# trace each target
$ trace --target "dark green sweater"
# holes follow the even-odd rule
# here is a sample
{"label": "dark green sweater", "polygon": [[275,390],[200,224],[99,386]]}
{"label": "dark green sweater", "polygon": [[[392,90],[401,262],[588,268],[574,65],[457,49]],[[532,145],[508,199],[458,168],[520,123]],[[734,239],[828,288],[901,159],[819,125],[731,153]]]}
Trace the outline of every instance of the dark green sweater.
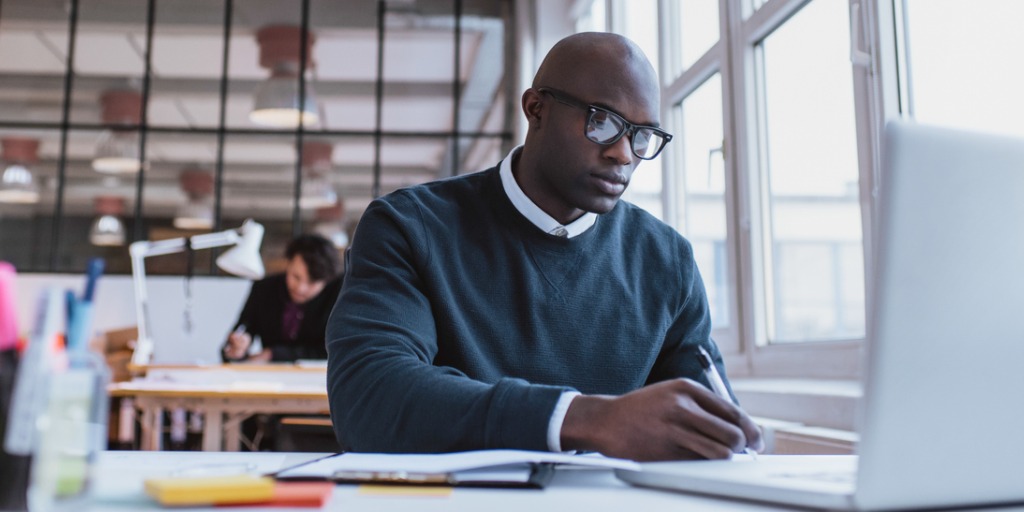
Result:
{"label": "dark green sweater", "polygon": [[547,450],[547,428],[556,401],[565,390],[618,395],[654,382],[681,376],[702,380],[695,345],[703,344],[721,365],[719,353],[710,338],[710,322],[705,292],[688,242],[675,231],[633,205],[621,201],[580,236],[567,239],[545,234],[517,211],[504,192],[497,167],[486,171],[400,190],[371,203],[361,219],[348,256],[346,278],[327,328],[328,390],[334,427],[341,446],[353,451],[392,452],[436,452],[500,448]]}

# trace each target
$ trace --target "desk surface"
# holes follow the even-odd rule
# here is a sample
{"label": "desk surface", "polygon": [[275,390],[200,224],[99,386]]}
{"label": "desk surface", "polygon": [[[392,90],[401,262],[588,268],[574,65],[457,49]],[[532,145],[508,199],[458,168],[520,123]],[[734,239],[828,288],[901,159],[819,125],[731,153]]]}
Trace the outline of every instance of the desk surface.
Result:
{"label": "desk surface", "polygon": [[221,370],[228,370],[242,372],[263,372],[318,373],[323,374],[326,370],[326,363],[313,360],[292,363],[276,362],[256,364],[250,363],[198,364],[189,364],[185,363],[175,364],[139,364],[129,363],[128,368],[133,374],[144,375],[150,372],[168,370],[216,371]]}
{"label": "desk surface", "polygon": [[[368,511],[430,511],[565,512],[569,510],[584,512],[604,510],[650,510],[753,511],[786,510],[771,506],[631,487],[617,480],[610,470],[592,469],[559,469],[547,490],[513,489],[485,489],[455,488],[445,496],[397,495],[393,487],[390,493],[383,494],[353,485],[338,485],[333,496],[323,509],[349,512]],[[291,453],[123,452],[102,452],[98,460],[92,493],[85,504],[74,509],[89,512],[140,510],[164,510],[143,493],[143,479],[184,471],[248,466],[260,472],[272,471],[317,457],[323,454]],[[224,508],[188,508],[190,512],[209,510],[223,512]],[[232,508],[240,510],[301,510],[268,508]]]}
{"label": "desk surface", "polygon": [[225,384],[199,384],[135,381],[115,383],[108,386],[108,394],[112,397],[144,397],[142,396],[185,398],[223,398],[230,399],[235,398],[264,399],[314,399],[323,400],[326,404],[327,396],[326,389],[314,386],[272,386]]}

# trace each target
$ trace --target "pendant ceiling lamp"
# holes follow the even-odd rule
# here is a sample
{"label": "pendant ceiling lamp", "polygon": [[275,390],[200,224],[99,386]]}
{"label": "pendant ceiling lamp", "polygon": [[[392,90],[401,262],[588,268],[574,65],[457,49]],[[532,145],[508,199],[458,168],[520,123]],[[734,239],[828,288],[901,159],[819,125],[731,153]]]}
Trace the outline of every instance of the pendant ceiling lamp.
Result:
{"label": "pendant ceiling lamp", "polygon": [[339,198],[330,181],[330,173],[332,166],[332,157],[333,147],[330,143],[312,141],[303,143],[302,150],[302,171],[303,175],[300,193],[299,206],[303,209],[312,209],[333,206]]}
{"label": "pendant ceiling lamp", "polygon": [[12,203],[29,204],[38,202],[40,197],[38,185],[34,178],[31,166],[38,162],[38,153],[39,141],[35,139],[14,137],[6,137],[0,140],[0,150],[2,150],[3,170],[0,176],[0,203]]}
{"label": "pendant ceiling lamp", "polygon": [[101,94],[102,122],[109,127],[101,133],[97,142],[95,157],[92,162],[93,168],[99,172],[114,174],[129,174],[138,172],[141,167],[139,148],[138,126],[141,120],[142,98],[139,92],[132,90],[109,90]]}
{"label": "pendant ceiling lamp", "polygon": [[182,190],[187,197],[187,201],[179,207],[173,221],[173,225],[180,229],[207,230],[212,228],[214,223],[214,216],[212,200],[212,196],[214,189],[214,181],[212,173],[200,168],[190,167],[182,170],[179,176],[179,182]]}
{"label": "pendant ceiling lamp", "polygon": [[120,246],[125,244],[125,227],[119,216],[123,213],[125,205],[124,198],[117,196],[97,196],[94,201],[95,210],[97,217],[92,224],[89,234],[90,243],[99,246]]}
{"label": "pendant ceiling lamp", "polygon": [[[284,25],[272,25],[261,28],[256,35],[260,50],[260,66],[270,70],[271,76],[259,86],[255,94],[253,110],[249,114],[250,121],[259,125],[280,128],[296,128],[301,122],[305,127],[317,124],[319,120],[317,104],[311,84],[306,80],[305,93],[300,105],[299,79],[303,33],[300,27]],[[313,68],[312,49],[315,35],[307,32],[306,45],[306,70]]]}
{"label": "pendant ceiling lamp", "polygon": [[316,221],[314,225],[313,231],[323,236],[332,242],[336,248],[341,249],[346,248],[349,242],[349,238],[345,229],[344,214],[345,213],[343,200],[337,199],[333,205],[319,208],[316,209],[314,214]]}

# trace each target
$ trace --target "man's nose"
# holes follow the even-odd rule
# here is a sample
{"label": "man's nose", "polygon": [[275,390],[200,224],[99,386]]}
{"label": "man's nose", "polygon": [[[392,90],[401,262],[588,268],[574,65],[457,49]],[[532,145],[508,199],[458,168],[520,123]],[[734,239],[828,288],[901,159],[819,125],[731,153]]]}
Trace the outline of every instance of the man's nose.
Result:
{"label": "man's nose", "polygon": [[614,160],[619,166],[629,166],[632,162],[634,155],[631,148],[631,144],[630,134],[626,133],[615,142],[606,146],[604,151],[605,157]]}

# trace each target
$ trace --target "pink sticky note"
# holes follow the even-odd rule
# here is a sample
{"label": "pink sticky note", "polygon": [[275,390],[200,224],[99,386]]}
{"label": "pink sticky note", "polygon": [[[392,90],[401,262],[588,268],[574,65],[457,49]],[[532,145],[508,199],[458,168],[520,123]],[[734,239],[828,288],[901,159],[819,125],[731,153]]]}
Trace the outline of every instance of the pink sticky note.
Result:
{"label": "pink sticky note", "polygon": [[0,261],[0,350],[6,350],[14,348],[16,345],[18,333],[14,297],[14,283],[16,272],[14,266],[6,262]]}

